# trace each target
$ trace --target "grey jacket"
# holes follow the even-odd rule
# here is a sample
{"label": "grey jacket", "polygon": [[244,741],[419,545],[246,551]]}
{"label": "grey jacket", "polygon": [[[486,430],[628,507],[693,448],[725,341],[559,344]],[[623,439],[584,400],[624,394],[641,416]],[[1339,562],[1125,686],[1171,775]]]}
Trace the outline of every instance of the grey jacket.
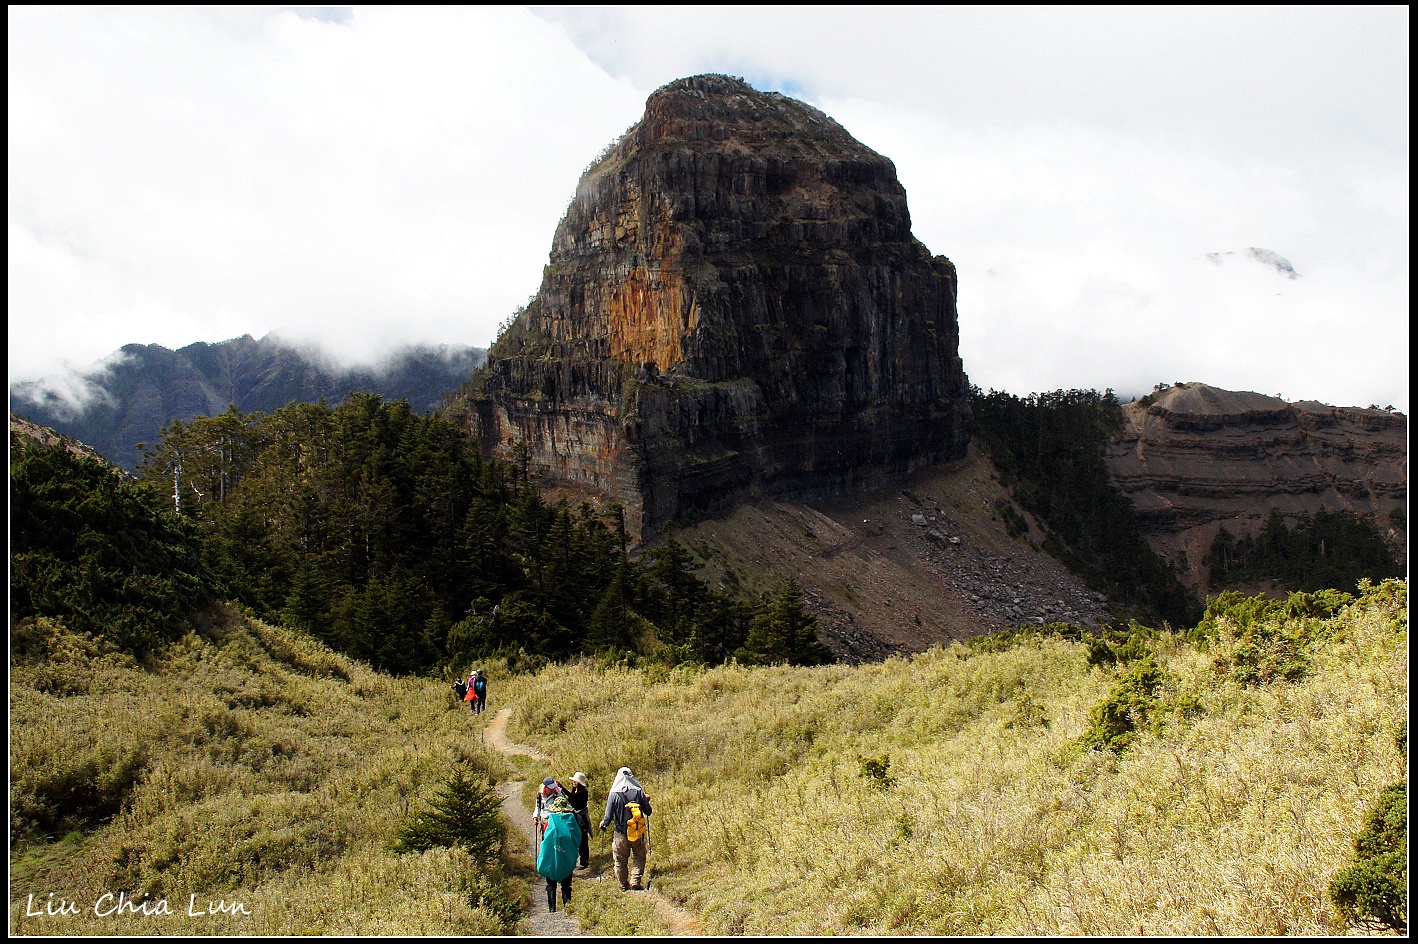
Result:
{"label": "grey jacket", "polygon": [[647,817],[651,815],[652,809],[649,801],[643,790],[634,789],[627,791],[618,791],[610,794],[607,799],[606,811],[600,826],[603,831],[609,823],[614,822],[616,832],[625,833],[630,814],[626,808],[626,803],[632,801],[639,803],[642,813]]}

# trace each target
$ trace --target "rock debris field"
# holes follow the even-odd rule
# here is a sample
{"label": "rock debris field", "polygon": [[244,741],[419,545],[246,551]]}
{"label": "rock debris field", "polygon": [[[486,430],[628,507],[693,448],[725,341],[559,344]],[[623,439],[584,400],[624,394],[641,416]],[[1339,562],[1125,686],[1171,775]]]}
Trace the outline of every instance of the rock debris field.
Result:
{"label": "rock debris field", "polygon": [[[741,507],[723,518],[701,521],[674,535],[708,562],[711,573],[725,561],[758,592],[769,591],[784,578],[797,580],[807,606],[819,619],[820,638],[844,661],[859,662],[914,652],[1002,629],[1064,621],[1092,627],[1108,619],[1107,601],[1040,548],[1045,535],[1028,515],[1010,504],[1008,494],[993,477],[993,467],[973,448],[963,462],[922,470],[903,486],[813,502],[761,501]],[[1008,506],[1028,524],[1028,532],[1010,535],[1001,515]]]}

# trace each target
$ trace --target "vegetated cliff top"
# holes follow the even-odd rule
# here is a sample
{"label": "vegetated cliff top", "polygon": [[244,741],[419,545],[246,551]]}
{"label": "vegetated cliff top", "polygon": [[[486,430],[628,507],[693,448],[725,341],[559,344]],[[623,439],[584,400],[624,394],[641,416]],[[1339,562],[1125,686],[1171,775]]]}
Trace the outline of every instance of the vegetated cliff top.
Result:
{"label": "vegetated cliff top", "polygon": [[720,74],[706,74],[674,80],[655,91],[647,100],[645,114],[632,131],[610,147],[602,170],[611,169],[630,151],[660,145],[676,147],[695,141],[713,141],[719,149],[749,153],[771,153],[801,159],[830,159],[855,158],[866,161],[890,161],[860,142],[829,116],[813,106],[777,92],[759,92],[742,79]]}
{"label": "vegetated cliff top", "polygon": [[1289,404],[1282,399],[1253,392],[1224,390],[1200,383],[1186,383],[1167,388],[1159,393],[1151,405],[1154,412],[1167,412],[1181,414],[1233,415],[1287,410]]}
{"label": "vegetated cliff top", "polygon": [[43,446],[61,444],[74,454],[94,459],[108,465],[113,465],[92,447],[87,444],[58,432],[50,427],[35,423],[11,413],[9,419],[12,436],[17,436],[23,444],[31,444]]}

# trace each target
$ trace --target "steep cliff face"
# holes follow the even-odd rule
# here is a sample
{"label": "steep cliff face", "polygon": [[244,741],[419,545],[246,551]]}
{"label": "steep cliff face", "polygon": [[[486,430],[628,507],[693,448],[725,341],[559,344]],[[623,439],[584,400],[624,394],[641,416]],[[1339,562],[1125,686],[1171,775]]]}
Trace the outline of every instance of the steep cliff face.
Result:
{"label": "steep cliff face", "polygon": [[587,171],[555,236],[539,293],[500,340],[456,409],[490,454],[506,457],[525,444],[525,460],[548,484],[576,486],[625,504],[630,527],[639,534],[685,512],[721,510],[748,496],[814,497],[882,483],[919,467],[962,456],[971,434],[966,379],[958,353],[955,268],[912,237],[905,193],[890,161],[862,145],[825,114],[790,97],[756,91],[740,80],[711,75],[673,81],[650,96],[644,116]]}
{"label": "steep cliff face", "polygon": [[1256,393],[1225,391],[1196,382],[1170,387],[1156,396],[1124,405],[1127,426],[1106,457],[1113,482],[1131,499],[1150,543],[1159,554],[1174,561],[1185,551],[1190,584],[1198,590],[1206,587],[1203,559],[1222,524],[1235,536],[1255,532],[1273,507],[1288,516],[1343,510],[1374,516],[1398,552],[1403,555],[1405,538],[1389,515],[1407,504],[1407,417],[1371,409],[1333,407],[1311,401],[1290,402]]}

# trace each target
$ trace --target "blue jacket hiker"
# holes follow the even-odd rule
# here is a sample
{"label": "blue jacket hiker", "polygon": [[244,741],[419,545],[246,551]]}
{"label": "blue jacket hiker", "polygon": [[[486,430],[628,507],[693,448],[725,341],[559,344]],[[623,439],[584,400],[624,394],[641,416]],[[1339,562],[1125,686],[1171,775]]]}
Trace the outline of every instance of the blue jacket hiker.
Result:
{"label": "blue jacket hiker", "polygon": [[461,686],[465,696],[461,698],[464,702],[468,702],[468,707],[471,707],[473,714],[478,713],[478,689],[476,689],[476,682],[478,682],[478,670],[475,669],[468,673],[468,682]]}
{"label": "blue jacket hiker", "polygon": [[572,877],[577,862],[582,832],[571,804],[564,794],[556,793],[546,804],[547,823],[537,858],[536,869],[546,880],[548,908],[551,913],[556,911],[556,886],[561,885],[563,905],[571,901]]}
{"label": "blue jacket hiker", "polygon": [[[649,798],[628,767],[621,767],[608,793],[605,815],[599,826],[603,831],[612,822],[615,829],[612,846],[616,877],[622,890],[644,890],[642,882],[648,848],[648,818],[652,811]],[[627,868],[633,856],[633,869],[627,877]]]}

